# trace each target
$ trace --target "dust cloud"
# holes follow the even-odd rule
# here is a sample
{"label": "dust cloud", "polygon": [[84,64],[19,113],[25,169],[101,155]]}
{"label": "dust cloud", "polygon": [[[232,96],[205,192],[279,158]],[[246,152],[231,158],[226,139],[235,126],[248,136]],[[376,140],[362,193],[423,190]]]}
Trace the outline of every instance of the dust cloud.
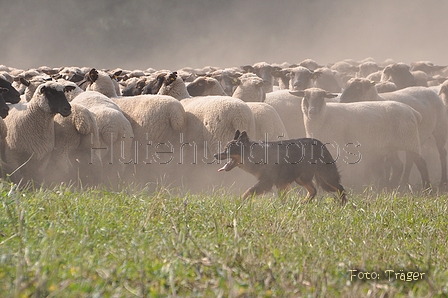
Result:
{"label": "dust cloud", "polygon": [[142,0],[56,1],[44,0],[40,1],[16,0],[1,3],[0,34],[1,64],[26,69],[46,65],[51,67],[70,66],[84,66],[104,68],[145,69],[151,67],[157,69],[177,69],[188,66],[198,68],[210,65],[220,67],[238,66],[263,61],[271,63],[296,63],[308,58],[314,59],[322,65],[349,58],[357,61],[372,56],[378,63],[390,58],[397,62],[429,61],[441,65],[447,65],[445,30],[448,26],[448,19],[445,14],[448,9],[448,2],[444,0],[392,0],[368,1],[284,0],[276,1],[234,0],[219,1],[199,0],[180,1],[174,0]]}

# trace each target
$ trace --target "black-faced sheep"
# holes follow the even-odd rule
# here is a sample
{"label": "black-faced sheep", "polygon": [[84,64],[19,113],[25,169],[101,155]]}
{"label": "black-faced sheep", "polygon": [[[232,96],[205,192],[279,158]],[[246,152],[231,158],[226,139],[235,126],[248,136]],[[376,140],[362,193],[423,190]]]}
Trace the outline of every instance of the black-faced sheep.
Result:
{"label": "black-faced sheep", "polygon": [[3,92],[2,94],[5,101],[6,102],[8,102],[14,104],[19,102],[21,98],[20,97],[20,93],[14,88],[10,82],[0,76],[0,87],[3,88],[7,89],[8,92]]}
{"label": "black-faced sheep", "polygon": [[48,164],[54,145],[54,116],[58,113],[66,117],[71,114],[71,107],[66,98],[64,92],[69,91],[72,87],[65,87],[54,82],[46,82],[38,87],[33,97],[24,110],[15,109],[11,109],[10,115],[4,119],[8,129],[8,136],[6,137],[5,160],[12,168],[17,169],[21,166],[20,171],[13,175],[13,180],[17,181],[21,178],[28,180],[32,179],[39,182],[43,180],[47,164]]}

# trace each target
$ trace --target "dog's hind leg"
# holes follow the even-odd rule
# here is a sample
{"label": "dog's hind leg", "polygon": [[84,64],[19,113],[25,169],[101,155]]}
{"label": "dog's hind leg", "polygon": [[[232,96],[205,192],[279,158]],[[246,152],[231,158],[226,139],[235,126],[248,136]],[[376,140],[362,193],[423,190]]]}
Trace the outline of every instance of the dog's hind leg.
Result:
{"label": "dog's hind leg", "polygon": [[255,195],[259,195],[270,191],[272,188],[274,184],[270,181],[260,180],[253,186],[248,189],[243,195],[243,197],[244,199],[255,194]]}
{"label": "dog's hind leg", "polygon": [[282,197],[291,190],[291,186],[290,183],[285,183],[287,184],[276,185],[278,197]]}
{"label": "dog's hind leg", "polygon": [[299,185],[303,186],[307,191],[308,192],[306,198],[305,197],[305,202],[309,202],[314,198],[317,193],[317,191],[313,184],[312,180],[297,178],[296,181]]}

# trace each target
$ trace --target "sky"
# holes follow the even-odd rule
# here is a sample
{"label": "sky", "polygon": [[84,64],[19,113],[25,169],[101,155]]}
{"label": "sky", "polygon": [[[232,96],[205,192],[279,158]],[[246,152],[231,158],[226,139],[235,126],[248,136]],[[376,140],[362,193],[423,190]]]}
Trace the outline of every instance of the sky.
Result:
{"label": "sky", "polygon": [[380,63],[387,59],[407,63],[420,60],[429,61],[439,65],[448,65],[447,37],[448,23],[448,0],[378,0],[374,1],[354,0],[219,0],[97,0],[93,1],[81,0],[24,0],[4,1],[0,1],[0,51],[2,55],[1,64],[11,67],[26,69],[42,66],[58,67],[65,66],[93,67],[101,69],[121,68],[130,70],[151,68],[176,70],[185,67],[201,68],[206,66],[225,67],[240,66],[263,61],[270,63],[298,63],[306,59],[312,59],[321,64],[329,64],[345,59],[362,60],[370,56]]}

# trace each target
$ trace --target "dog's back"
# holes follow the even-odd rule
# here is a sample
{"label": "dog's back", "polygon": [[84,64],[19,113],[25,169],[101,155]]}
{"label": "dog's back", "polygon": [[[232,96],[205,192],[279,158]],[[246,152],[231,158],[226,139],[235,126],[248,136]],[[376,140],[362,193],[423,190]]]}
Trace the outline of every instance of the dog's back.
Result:
{"label": "dog's back", "polygon": [[321,141],[311,138],[304,138],[271,142],[258,143],[250,141],[246,133],[237,131],[234,140],[228,143],[224,152],[215,155],[216,158],[223,159],[230,157],[232,160],[219,170],[229,171],[237,166],[257,177],[259,181],[245,192],[244,197],[254,194],[260,194],[271,190],[274,185],[280,190],[284,190],[288,188],[291,183],[296,182],[306,188],[308,192],[307,198],[311,199],[316,195],[317,191],[312,182],[314,178],[318,185],[326,191],[333,192],[337,192],[344,204],[346,200],[344,189],[340,183],[341,178],[336,165],[336,160],[334,160],[327,148]]}

